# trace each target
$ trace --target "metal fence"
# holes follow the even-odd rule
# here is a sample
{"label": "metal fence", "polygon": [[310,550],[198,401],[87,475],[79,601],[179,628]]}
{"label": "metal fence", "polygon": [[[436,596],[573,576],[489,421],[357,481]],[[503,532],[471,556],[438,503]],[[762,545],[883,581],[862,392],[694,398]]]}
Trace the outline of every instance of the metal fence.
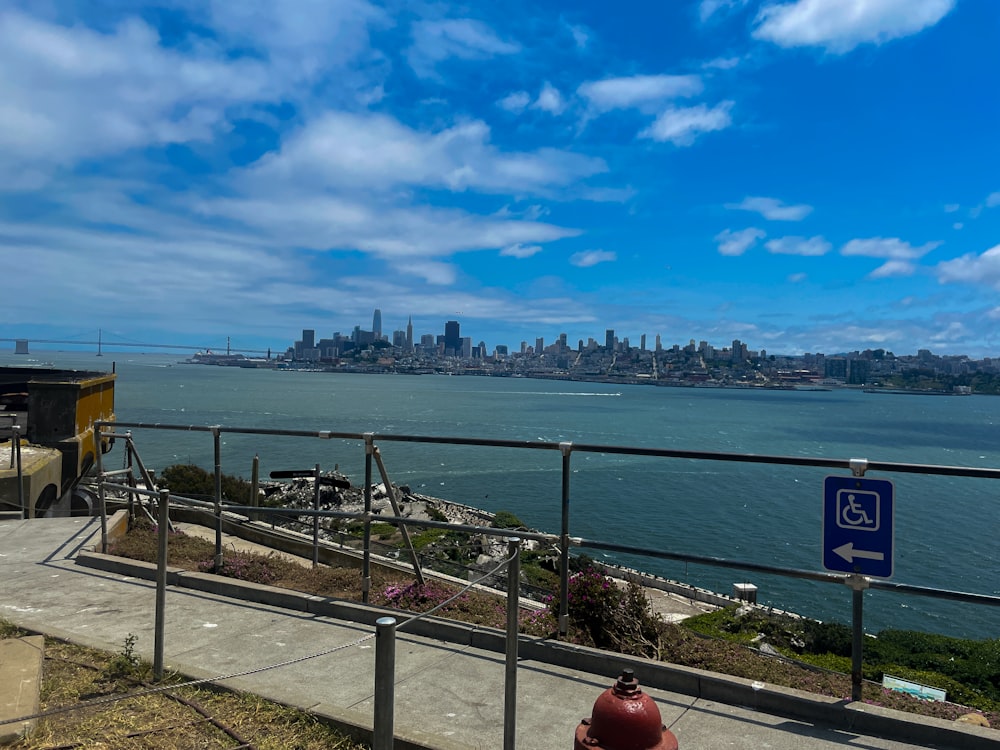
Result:
{"label": "metal fence", "polygon": [[[337,439],[362,442],[364,449],[364,512],[356,514],[319,510],[319,466],[299,473],[314,476],[316,495],[313,509],[268,510],[268,512],[313,518],[313,562],[318,560],[320,517],[357,518],[363,522],[361,590],[363,602],[368,603],[371,583],[372,520],[404,526],[435,527],[508,538],[533,539],[559,546],[558,631],[565,636],[569,625],[569,577],[571,548],[596,550],[795,578],[848,586],[852,592],[852,699],[861,699],[863,643],[863,597],[865,590],[881,590],[988,606],[1000,606],[1000,596],[996,596],[898,583],[856,573],[821,572],[735,559],[679,553],[571,536],[570,489],[573,455],[590,453],[704,461],[763,464],[848,470],[854,477],[863,477],[867,471],[992,479],[1000,479],[1000,469],[870,461],[854,458],[842,459],[679,450],[575,443],[387,434],[288,430],[130,422],[98,422],[94,439],[110,438],[126,440],[129,468],[135,463],[150,493],[155,491],[153,480],[136,452],[131,429],[196,431],[211,435],[214,452],[214,499],[202,505],[214,514],[216,567],[222,566],[223,509],[250,514],[261,510],[252,506],[223,505],[221,447],[223,434],[257,435],[287,438]],[[398,511],[394,490],[377,444],[389,442],[516,449],[557,453],[561,464],[561,528],[557,535],[403,518]],[[107,480],[132,469],[104,473],[100,449],[96,451],[102,526],[102,549],[107,544],[106,489],[130,489]],[[375,515],[372,510],[372,480],[377,467],[396,512],[393,516]],[[127,428],[127,433],[109,431]]]}

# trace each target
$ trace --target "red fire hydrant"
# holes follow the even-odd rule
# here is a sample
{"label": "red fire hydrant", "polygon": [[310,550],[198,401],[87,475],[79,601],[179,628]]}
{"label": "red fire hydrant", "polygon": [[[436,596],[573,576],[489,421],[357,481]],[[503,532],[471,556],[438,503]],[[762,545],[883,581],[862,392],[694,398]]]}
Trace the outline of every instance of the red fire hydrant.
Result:
{"label": "red fire hydrant", "polygon": [[609,688],[600,695],[593,706],[591,718],[582,720],[576,731],[574,750],[678,750],[677,738],[663,725],[661,715],[654,701],[640,690],[632,670],[625,669],[613,687]]}

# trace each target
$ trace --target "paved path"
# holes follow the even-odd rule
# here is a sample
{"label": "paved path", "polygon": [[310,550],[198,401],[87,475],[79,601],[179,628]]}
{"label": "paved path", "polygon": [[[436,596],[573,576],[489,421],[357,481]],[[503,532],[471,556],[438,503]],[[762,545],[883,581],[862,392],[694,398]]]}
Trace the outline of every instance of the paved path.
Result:
{"label": "paved path", "polygon": [[[327,655],[224,681],[228,685],[290,704],[336,716],[360,717],[370,725],[373,709],[374,642],[371,627],[212,595],[171,586],[167,591],[166,664],[173,669],[196,677],[235,674],[337,648]],[[31,630],[118,652],[129,634],[137,636],[137,652],[152,659],[155,589],[151,583],[74,565],[74,555],[92,542],[98,526],[95,518],[0,521],[0,617]],[[438,748],[499,748],[503,746],[504,656],[496,653],[399,632],[396,649],[396,731]],[[658,704],[663,720],[678,738],[681,750],[716,750],[720,748],[790,750],[900,750],[930,746],[857,735],[680,694],[646,689]],[[522,659],[518,671],[517,747],[521,750],[546,750],[571,746],[580,718],[589,716],[595,699],[613,682],[615,675],[587,673]],[[909,737],[920,738],[918,720],[911,725]]]}

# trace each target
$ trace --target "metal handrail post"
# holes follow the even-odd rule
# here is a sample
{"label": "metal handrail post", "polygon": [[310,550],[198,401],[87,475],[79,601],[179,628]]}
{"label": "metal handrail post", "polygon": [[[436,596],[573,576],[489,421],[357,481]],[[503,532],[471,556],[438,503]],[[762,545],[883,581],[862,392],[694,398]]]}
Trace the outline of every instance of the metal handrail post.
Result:
{"label": "metal handrail post", "polygon": [[[260,462],[259,455],[255,454],[252,461],[251,478],[251,490],[250,505],[256,508],[259,504],[259,468]],[[256,511],[251,511],[250,516],[250,521],[260,521],[263,515]]]}
{"label": "metal handrail post", "polygon": [[869,586],[868,579],[864,576],[852,574],[845,577],[845,582],[852,590],[852,668],[851,672],[852,692],[852,700],[858,702],[862,700],[863,684],[863,603],[864,592]]}
{"label": "metal handrail post", "polygon": [[[126,476],[126,483],[131,487],[135,487],[136,485],[133,469],[134,446],[132,440],[132,434],[130,430],[126,432],[126,454],[125,458],[126,468],[128,472]],[[134,493],[128,492],[127,503],[128,523],[130,529],[135,519],[135,497]]]}
{"label": "metal handrail post", "polygon": [[21,511],[22,519],[27,519],[30,515],[30,511],[25,502],[23,479],[23,469],[21,449],[20,429],[20,425],[12,425],[12,459],[16,465],[18,505]]}
{"label": "metal handrail post", "polygon": [[160,490],[159,495],[158,518],[158,548],[156,582],[154,641],[154,659],[153,668],[155,681],[163,680],[164,659],[165,604],[167,573],[169,510],[169,490]]}
{"label": "metal handrail post", "polygon": [[373,741],[372,750],[392,750],[394,741],[394,690],[396,619],[392,617],[381,617],[376,622],[376,657],[374,695]]}
{"label": "metal handrail post", "polygon": [[103,468],[102,432],[99,426],[95,426],[94,432],[95,448],[95,463],[98,479],[98,495],[100,510],[101,548],[101,553],[106,555],[108,546],[107,517],[106,497],[105,478]]}
{"label": "metal handrail post", "polygon": [[223,566],[222,537],[223,518],[222,513],[222,484],[221,461],[221,431],[220,426],[213,426],[212,430],[214,449],[214,509],[216,525],[215,534],[215,547],[214,572],[219,572]]}
{"label": "metal handrail post", "polygon": [[[381,456],[381,452],[376,445],[373,451],[373,457],[376,463],[383,481],[395,516],[401,517],[402,513],[396,495],[396,491],[393,487]],[[404,543],[411,557],[415,574],[419,584],[424,585],[425,581],[417,553],[415,549],[407,526],[399,522],[398,527],[403,538]]]}
{"label": "metal handrail post", "polygon": [[520,539],[513,538],[508,541],[508,578],[506,632],[504,713],[503,726],[504,730],[503,745],[504,750],[515,750],[518,642],[520,575]]}
{"label": "metal handrail post", "polygon": [[372,475],[372,465],[374,450],[374,433],[364,433],[365,445],[365,475],[364,498],[364,510],[365,514],[363,540],[362,591],[362,603],[369,604],[371,581],[371,529],[372,495],[371,491]]}
{"label": "metal handrail post", "polygon": [[[320,519],[318,514],[313,516],[313,538],[312,561],[312,568],[318,567],[319,559],[319,537]],[[316,463],[314,470],[314,484],[313,511],[319,511],[320,507],[320,464]]]}
{"label": "metal handrail post", "polygon": [[561,442],[559,447],[562,455],[562,497],[560,551],[560,583],[559,598],[558,631],[561,636],[565,636],[568,632],[569,617],[568,612],[568,604],[569,588],[568,584],[569,572],[569,554],[570,542],[569,529],[570,473],[570,457],[572,450],[572,442]]}

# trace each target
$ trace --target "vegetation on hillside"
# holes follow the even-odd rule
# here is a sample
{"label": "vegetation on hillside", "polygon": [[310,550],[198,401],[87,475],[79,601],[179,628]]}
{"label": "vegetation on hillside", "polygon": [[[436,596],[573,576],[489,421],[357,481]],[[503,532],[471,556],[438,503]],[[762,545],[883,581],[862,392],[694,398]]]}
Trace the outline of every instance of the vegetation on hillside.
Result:
{"label": "vegetation on hillside", "polygon": [[[635,583],[615,582],[588,565],[586,558],[573,562],[576,569],[569,582],[569,642],[641,656],[842,698],[850,696],[850,631],[848,626],[768,613],[758,608],[729,608],[687,620],[682,626],[668,623],[652,611],[643,589]],[[864,700],[887,707],[955,719],[973,707],[983,712],[993,727],[1000,727],[1000,640],[971,641],[903,631],[885,631],[873,639],[866,639],[865,671]],[[325,567],[308,568],[277,555],[263,555],[227,550],[222,573],[246,580],[282,586],[312,594],[359,600],[360,582],[358,570]],[[426,611],[455,596],[458,587],[432,580],[422,586],[403,574],[391,574],[374,569],[371,603],[416,612]],[[498,628],[506,627],[504,597],[467,590],[440,610],[437,615]],[[170,565],[208,570],[213,564],[214,544],[181,534],[170,535]],[[909,695],[883,690],[878,683],[883,673],[948,690],[949,698],[959,704],[922,702]],[[114,546],[111,553],[154,562],[156,551],[155,535],[149,524],[140,524]],[[545,608],[520,612],[519,621],[523,633],[556,638],[557,602],[550,596]],[[538,553],[524,553],[536,564],[524,566],[525,571],[548,569],[538,564]],[[780,658],[762,653],[765,642]]]}

